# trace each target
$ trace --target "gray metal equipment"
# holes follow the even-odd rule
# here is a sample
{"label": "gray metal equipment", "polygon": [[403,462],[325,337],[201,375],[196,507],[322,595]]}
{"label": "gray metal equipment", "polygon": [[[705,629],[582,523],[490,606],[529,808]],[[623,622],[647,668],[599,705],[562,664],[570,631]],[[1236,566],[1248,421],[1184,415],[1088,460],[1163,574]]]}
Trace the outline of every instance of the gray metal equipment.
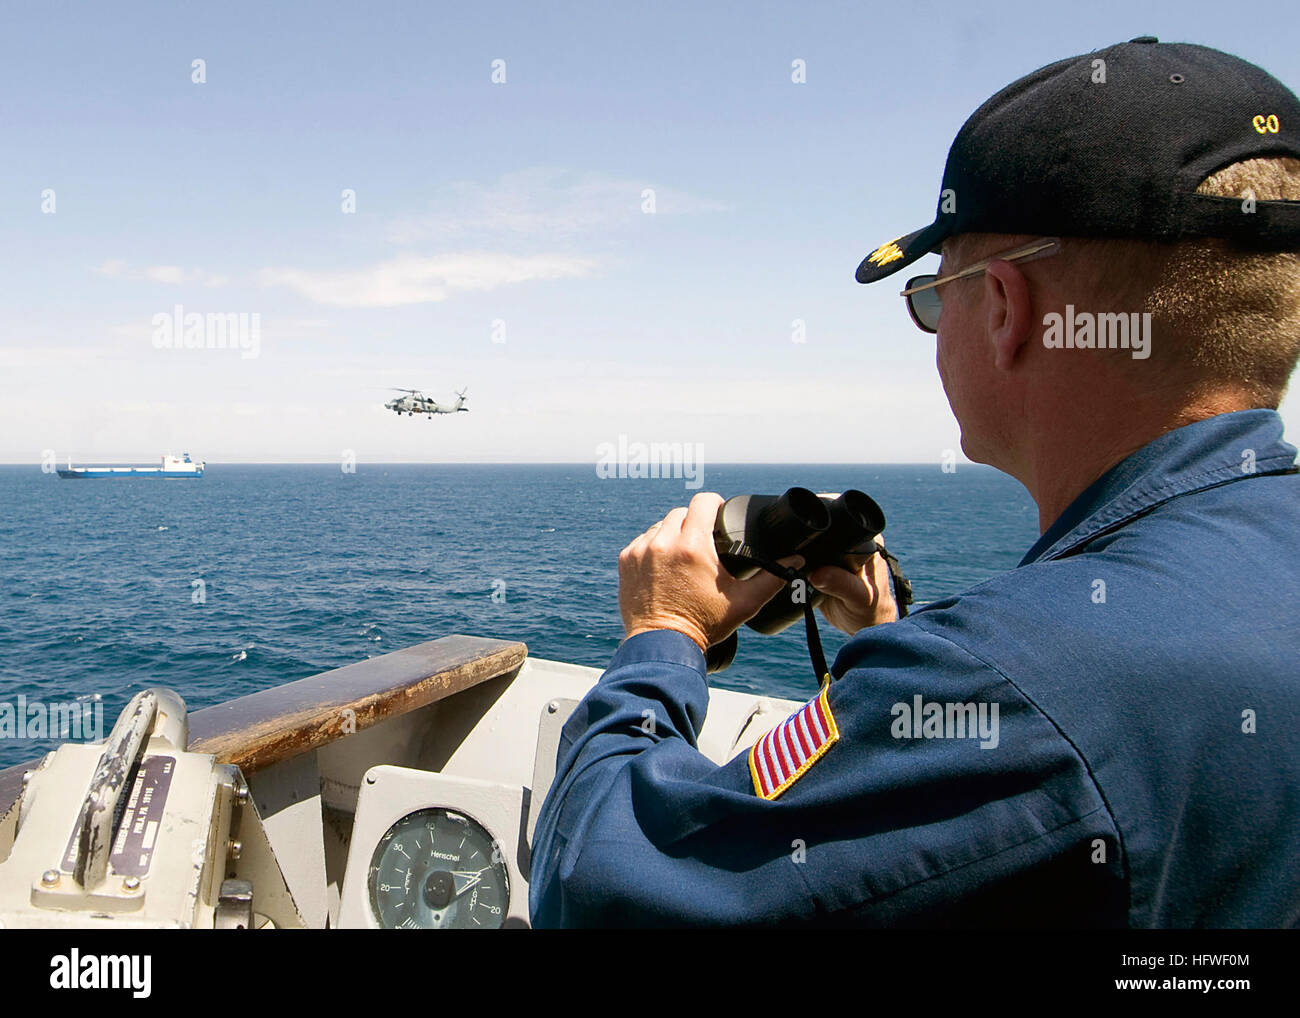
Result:
{"label": "gray metal equipment", "polygon": [[25,777],[22,795],[0,823],[0,928],[103,928],[136,927],[215,928],[296,927],[304,926],[273,854],[257,810],[238,767],[217,763],[213,755],[187,752],[188,726],[184,701],[169,689],[148,689],[134,696],[103,745],[67,743],[48,755]]}

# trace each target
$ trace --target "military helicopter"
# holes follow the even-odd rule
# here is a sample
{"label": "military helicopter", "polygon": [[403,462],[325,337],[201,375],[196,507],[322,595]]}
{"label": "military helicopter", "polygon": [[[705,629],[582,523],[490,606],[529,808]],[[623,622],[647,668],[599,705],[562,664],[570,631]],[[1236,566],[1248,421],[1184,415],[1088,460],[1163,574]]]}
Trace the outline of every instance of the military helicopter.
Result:
{"label": "military helicopter", "polygon": [[465,405],[467,388],[461,390],[456,393],[457,399],[454,405],[444,405],[416,390],[392,387],[396,390],[408,394],[385,402],[385,409],[389,409],[400,415],[405,412],[410,417],[418,413],[430,416],[460,412],[469,412]]}

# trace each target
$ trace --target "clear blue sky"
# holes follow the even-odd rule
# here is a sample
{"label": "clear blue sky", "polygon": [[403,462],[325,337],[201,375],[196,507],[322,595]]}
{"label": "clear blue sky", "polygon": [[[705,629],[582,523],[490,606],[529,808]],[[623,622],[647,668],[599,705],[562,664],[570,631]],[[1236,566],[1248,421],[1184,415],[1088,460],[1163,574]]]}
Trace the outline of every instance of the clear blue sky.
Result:
{"label": "clear blue sky", "polygon": [[[1145,34],[1217,46],[1255,61],[1295,88],[1300,82],[1295,6],[1276,2],[1240,11],[1209,3],[970,4],[683,3],[593,4],[336,3],[46,4],[7,8],[0,40],[0,221],[0,461],[35,462],[45,448],[78,460],[153,459],[167,447],[214,461],[332,461],[351,448],[361,462],[414,460],[592,461],[602,441],[700,442],[708,461],[936,461],[959,435],[933,368],[933,340],[913,328],[892,283],[860,288],[851,273],[868,249],[930,221],[946,151],[959,125],[991,93],[1039,65]],[[179,304],[187,311],[260,314],[260,354],[153,348],[151,318]],[[472,413],[426,421],[384,413],[385,386],[416,386],[442,396],[468,384]],[[807,84],[791,83],[792,60],[806,61]],[[341,212],[342,190],[356,191],[356,214]],[[641,212],[643,189],[655,190],[656,214]],[[206,83],[191,82],[193,60],[206,61]],[[492,61],[505,60],[506,83],[492,83]],[[41,213],[44,189],[54,189],[56,213]],[[791,342],[794,319],[805,322],[807,342]],[[1294,431],[1300,406],[1293,395],[1284,409]],[[504,343],[493,343],[493,321],[505,322]]]}

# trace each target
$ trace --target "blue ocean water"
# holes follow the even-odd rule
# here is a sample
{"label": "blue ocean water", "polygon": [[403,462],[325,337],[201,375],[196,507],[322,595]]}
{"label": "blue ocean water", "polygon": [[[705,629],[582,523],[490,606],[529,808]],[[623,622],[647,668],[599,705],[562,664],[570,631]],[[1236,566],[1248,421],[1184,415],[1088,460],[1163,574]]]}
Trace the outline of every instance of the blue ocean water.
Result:
{"label": "blue ocean water", "polygon": [[[133,693],[152,684],[173,687],[193,709],[452,633],[523,640],[533,655],[603,668],[623,637],[617,603],[617,555],[627,542],[693,493],[680,479],[599,479],[592,465],[363,465],[348,475],[336,465],[212,465],[198,481],[99,480],[68,482],[29,466],[0,466],[0,701],[102,699],[107,727]],[[857,486],[877,499],[890,521],[884,536],[912,579],[917,602],[939,599],[1013,567],[1037,537],[1037,510],[1020,484],[989,468],[962,465],[946,474],[937,466],[709,466],[705,486],[724,495],[779,492],[794,484],[829,492]],[[814,687],[801,625],[767,638],[743,628],[735,665],[713,678],[715,685],[791,697],[805,697]],[[0,739],[0,768],[37,756],[55,743]],[[829,660],[847,638],[819,619]]]}

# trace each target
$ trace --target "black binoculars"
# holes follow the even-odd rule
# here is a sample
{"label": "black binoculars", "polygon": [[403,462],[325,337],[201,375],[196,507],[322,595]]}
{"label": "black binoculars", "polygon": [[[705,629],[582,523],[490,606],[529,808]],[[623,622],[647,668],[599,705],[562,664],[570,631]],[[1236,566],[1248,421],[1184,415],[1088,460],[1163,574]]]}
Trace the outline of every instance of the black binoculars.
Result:
{"label": "black binoculars", "polygon": [[[886,526],[885,516],[876,502],[865,493],[852,489],[837,495],[819,494],[794,486],[780,495],[742,495],[729,498],[719,509],[714,528],[715,546],[722,564],[735,578],[746,579],[765,567],[782,572],[775,560],[798,553],[805,561],[798,579],[790,580],[746,625],[765,636],[781,632],[815,608],[826,596],[809,585],[804,576],[823,566],[832,565],[855,571],[878,549],[874,539]],[[735,634],[709,648],[706,657],[709,673],[723,671],[733,661],[738,642]]]}

